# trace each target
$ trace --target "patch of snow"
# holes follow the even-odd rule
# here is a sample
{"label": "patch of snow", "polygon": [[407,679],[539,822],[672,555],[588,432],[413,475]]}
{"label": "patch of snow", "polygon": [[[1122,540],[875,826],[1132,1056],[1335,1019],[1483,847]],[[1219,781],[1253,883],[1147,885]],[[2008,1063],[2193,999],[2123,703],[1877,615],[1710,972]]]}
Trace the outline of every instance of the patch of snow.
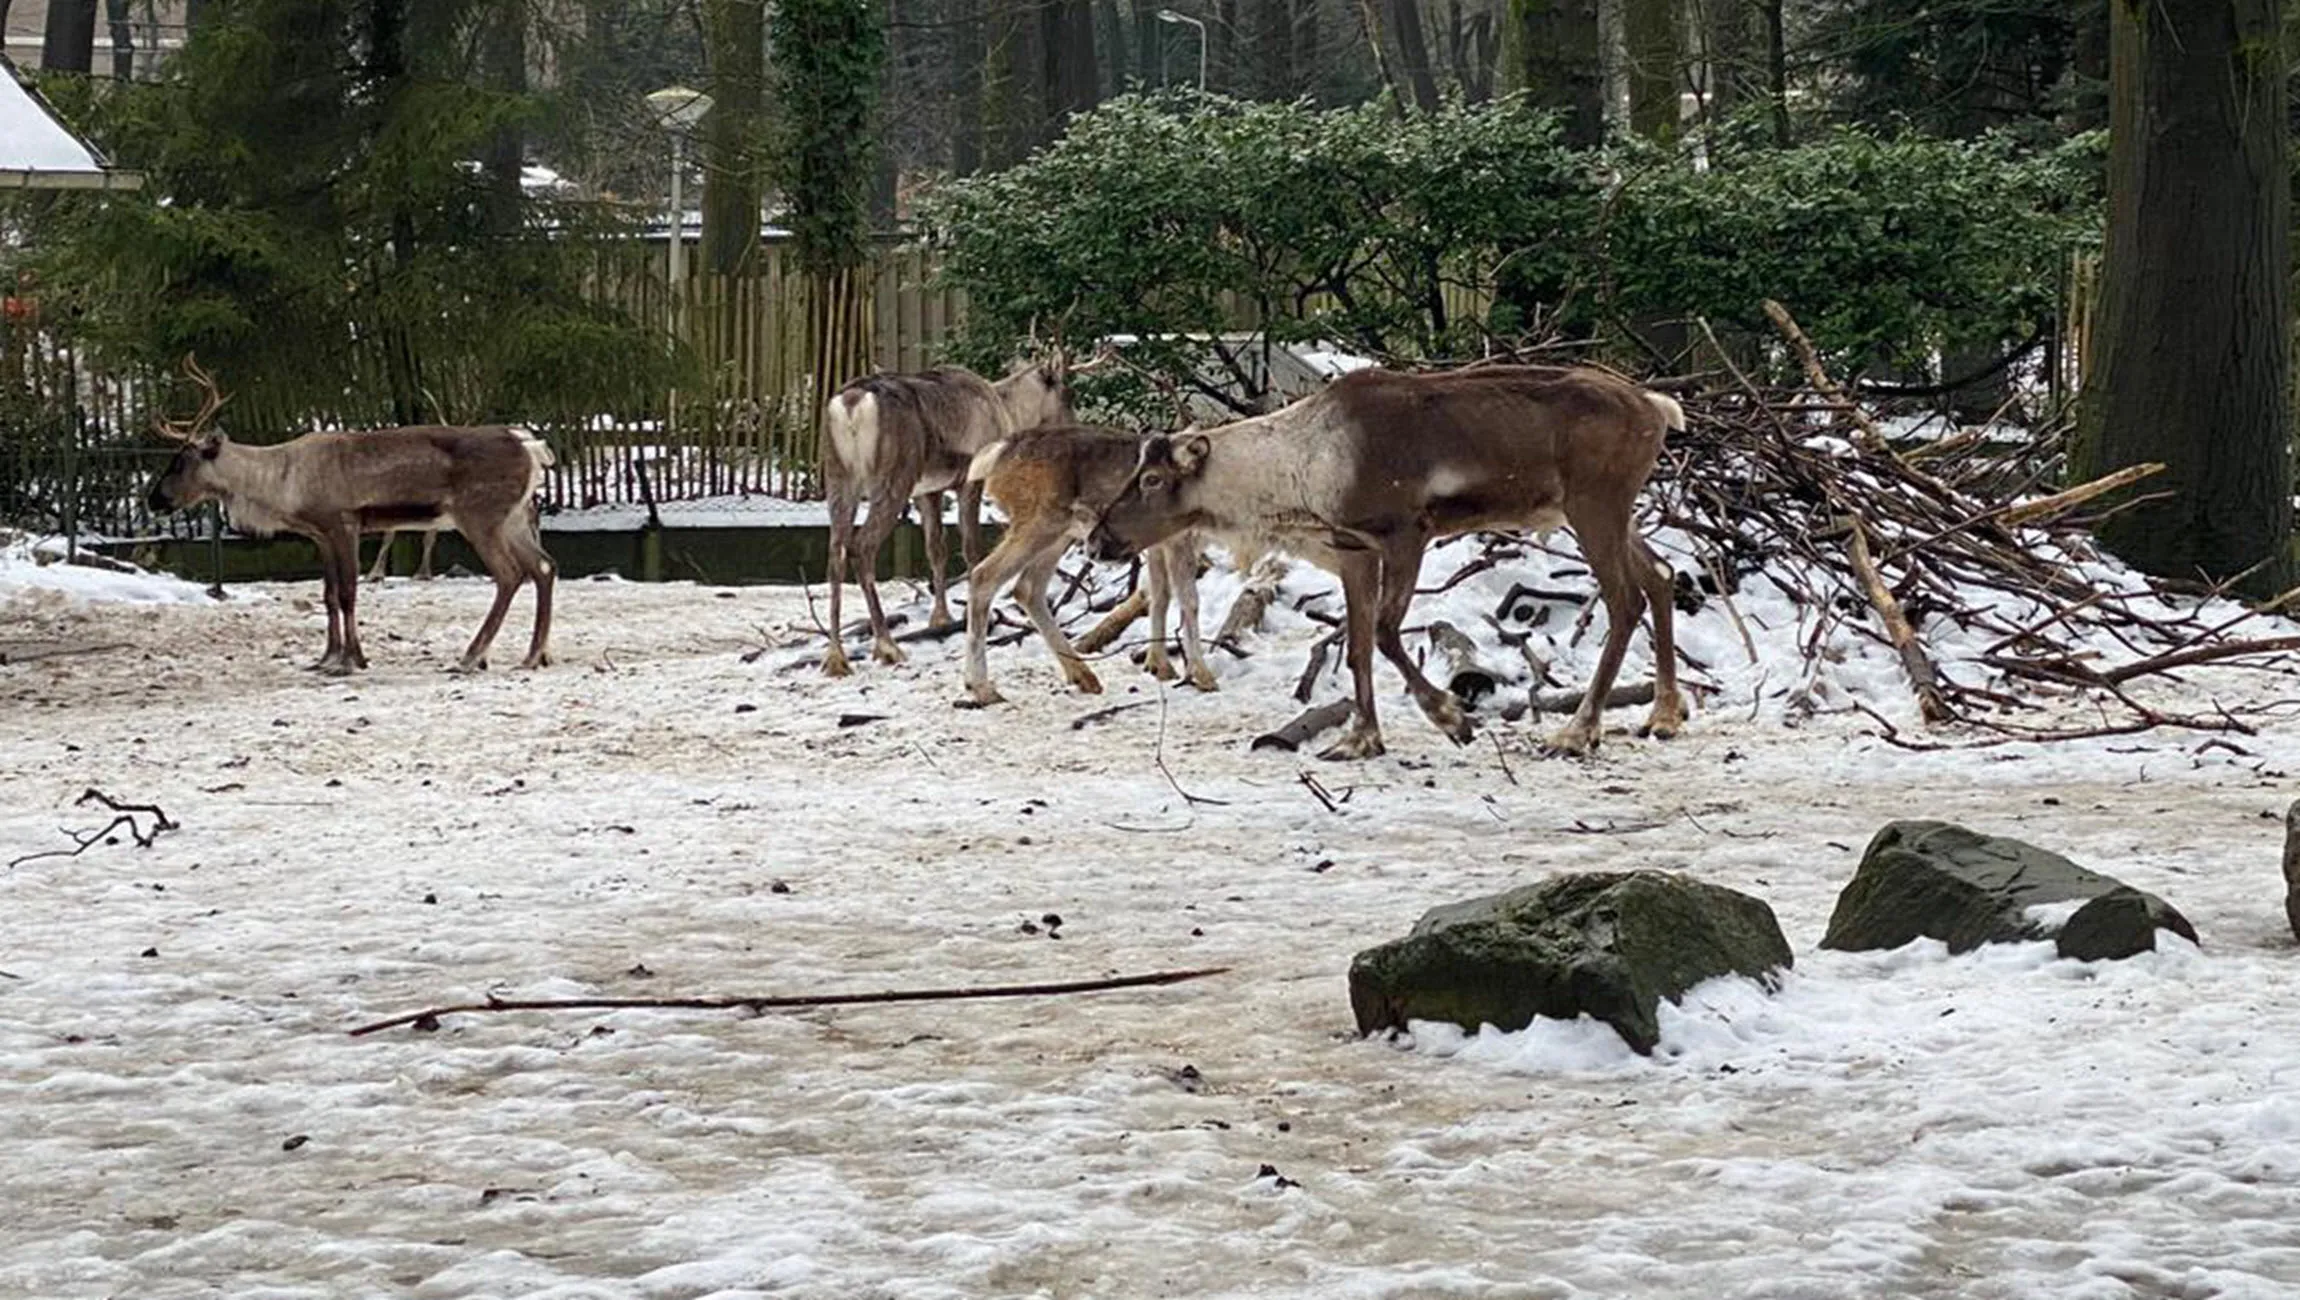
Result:
{"label": "patch of snow", "polygon": [[169,575],[141,571],[123,572],[67,562],[62,540],[52,538],[33,540],[19,538],[0,544],[0,605],[15,601],[62,601],[71,603],[214,604],[204,587]]}

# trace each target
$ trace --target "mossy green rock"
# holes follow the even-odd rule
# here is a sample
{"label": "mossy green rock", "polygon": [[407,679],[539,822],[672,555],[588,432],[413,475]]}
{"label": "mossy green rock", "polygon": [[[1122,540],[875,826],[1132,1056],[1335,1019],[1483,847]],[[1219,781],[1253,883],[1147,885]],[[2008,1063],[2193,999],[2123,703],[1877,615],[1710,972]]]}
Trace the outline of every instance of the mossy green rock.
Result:
{"label": "mossy green rock", "polygon": [[1793,964],[1793,955],[1768,904],[1759,899],[1679,874],[1644,872],[1567,874],[1487,897],[1433,908],[1405,938],[1360,952],[1352,963],[1349,978],[1352,1005],[1361,1034],[1405,1028],[1410,1019],[1449,1021],[1473,1032],[1486,1023],[1506,1031],[1522,1029],[1536,1017],[1571,1019],[1585,1013],[1614,1027],[1634,1050],[1649,1054],[1658,1042],[1657,1005],[1711,978],[1735,974],[1762,979]]}
{"label": "mossy green rock", "polygon": [[[1944,941],[1952,953],[1964,953],[1985,943],[2055,939],[2061,956],[2086,960],[2123,957],[2153,949],[2157,929],[2170,929],[2193,942],[2198,938],[2191,924],[2167,902],[2035,845],[1938,821],[1912,820],[1888,823],[1871,841],[1853,879],[1841,893],[1820,947],[1856,951],[1896,948],[1922,936]],[[2080,901],[2085,904],[2059,925],[2039,917],[2031,908]]]}

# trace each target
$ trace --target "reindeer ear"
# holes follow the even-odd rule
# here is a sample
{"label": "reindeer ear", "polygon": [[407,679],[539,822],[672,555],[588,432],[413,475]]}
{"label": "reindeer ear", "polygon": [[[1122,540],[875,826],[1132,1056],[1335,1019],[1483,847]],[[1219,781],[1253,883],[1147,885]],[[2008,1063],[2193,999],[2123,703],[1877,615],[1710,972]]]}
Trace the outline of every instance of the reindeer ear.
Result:
{"label": "reindeer ear", "polygon": [[215,459],[226,439],[220,431],[210,431],[200,436],[193,445],[197,447],[203,459]]}
{"label": "reindeer ear", "polygon": [[1201,469],[1210,449],[1210,441],[1203,434],[1192,434],[1171,439],[1171,460],[1177,472],[1184,475],[1194,475]]}

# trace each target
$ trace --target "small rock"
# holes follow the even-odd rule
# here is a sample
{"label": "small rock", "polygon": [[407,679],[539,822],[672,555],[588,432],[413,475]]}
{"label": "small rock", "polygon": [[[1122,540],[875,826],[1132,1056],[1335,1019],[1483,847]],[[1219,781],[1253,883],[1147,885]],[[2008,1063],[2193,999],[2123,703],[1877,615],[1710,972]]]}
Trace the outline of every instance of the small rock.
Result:
{"label": "small rock", "polygon": [[281,1147],[282,1151],[294,1151],[307,1144],[310,1139],[308,1135],[298,1134],[289,1137],[282,1142]]}

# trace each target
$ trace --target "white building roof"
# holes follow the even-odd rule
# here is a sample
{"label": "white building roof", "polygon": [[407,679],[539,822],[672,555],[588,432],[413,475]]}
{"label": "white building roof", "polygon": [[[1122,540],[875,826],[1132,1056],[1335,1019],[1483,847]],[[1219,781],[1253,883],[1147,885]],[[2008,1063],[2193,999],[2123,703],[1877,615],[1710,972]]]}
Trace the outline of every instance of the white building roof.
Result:
{"label": "white building roof", "polygon": [[57,120],[21,79],[13,64],[0,56],[0,189],[136,188],[141,179],[135,173],[114,171],[106,166],[85,142]]}

